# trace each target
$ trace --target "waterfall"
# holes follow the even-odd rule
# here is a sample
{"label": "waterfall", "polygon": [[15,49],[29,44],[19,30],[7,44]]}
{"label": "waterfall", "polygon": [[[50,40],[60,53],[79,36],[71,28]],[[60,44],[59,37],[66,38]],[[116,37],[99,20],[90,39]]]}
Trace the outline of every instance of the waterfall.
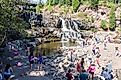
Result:
{"label": "waterfall", "polygon": [[62,21],[62,31],[68,31],[67,27],[66,26],[65,20],[62,18],[59,19]]}
{"label": "waterfall", "polygon": [[62,48],[64,45],[63,41],[64,43],[65,41],[68,42],[71,38],[71,40],[75,40],[80,43],[80,41],[82,41],[81,35],[82,36],[79,29],[78,30],[79,25],[77,21],[76,23],[76,20],[71,20],[67,19],[65,20],[62,18],[60,18],[61,22],[61,28],[62,26],[61,30],[61,34]]}
{"label": "waterfall", "polygon": [[81,32],[80,31],[78,28],[78,22],[77,24],[75,20],[73,20],[74,27],[77,32]]}

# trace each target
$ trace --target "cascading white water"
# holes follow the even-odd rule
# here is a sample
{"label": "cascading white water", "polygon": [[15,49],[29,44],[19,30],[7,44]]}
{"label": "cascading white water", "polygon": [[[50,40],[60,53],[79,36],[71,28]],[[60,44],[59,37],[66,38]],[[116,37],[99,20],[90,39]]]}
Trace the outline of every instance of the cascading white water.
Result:
{"label": "cascading white water", "polygon": [[[61,21],[62,21],[62,25],[61,26],[62,26],[62,29],[61,29],[62,31],[61,31],[61,42],[62,42],[62,47],[64,47],[64,43],[63,42],[65,42],[65,41],[68,42],[71,39],[73,40],[73,39],[80,42],[82,39],[81,39],[81,35],[79,29],[78,29],[78,24],[75,21],[72,21],[73,25],[70,24],[69,20],[65,20],[63,18],[60,18]],[[74,29],[71,28],[74,27]],[[65,23],[67,22],[68,24]],[[76,29],[74,30],[74,29]],[[67,27],[68,27],[68,28]]]}
{"label": "cascading white water", "polygon": [[80,30],[78,28],[78,24],[74,21],[73,20],[74,26],[76,31],[80,32]]}

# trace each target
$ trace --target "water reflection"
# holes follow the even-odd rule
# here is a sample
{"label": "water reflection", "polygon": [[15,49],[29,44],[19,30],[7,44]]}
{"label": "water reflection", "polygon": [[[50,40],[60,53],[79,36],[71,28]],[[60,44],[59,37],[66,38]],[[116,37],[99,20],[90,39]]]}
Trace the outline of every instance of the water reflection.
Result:
{"label": "water reflection", "polygon": [[63,42],[57,41],[59,42],[55,42],[43,43],[37,47],[40,49],[42,50],[40,51],[44,54],[42,55],[47,55],[52,54],[56,51],[61,47],[63,46],[63,45],[67,47],[76,46],[77,44],[76,43],[68,42]]}

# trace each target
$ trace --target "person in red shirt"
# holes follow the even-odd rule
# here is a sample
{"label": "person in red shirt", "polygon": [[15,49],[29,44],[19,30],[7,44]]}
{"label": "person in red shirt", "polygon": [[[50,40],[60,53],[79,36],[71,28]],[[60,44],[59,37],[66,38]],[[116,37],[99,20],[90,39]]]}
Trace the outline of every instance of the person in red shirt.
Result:
{"label": "person in red shirt", "polygon": [[68,73],[66,73],[67,80],[73,80],[73,76],[70,69],[69,68]]}
{"label": "person in red shirt", "polygon": [[80,61],[78,59],[76,67],[77,71],[77,72],[81,72],[81,68]]}
{"label": "person in red shirt", "polygon": [[92,75],[92,80],[94,80],[94,74],[96,70],[95,65],[96,64],[91,64],[88,69],[87,71]]}

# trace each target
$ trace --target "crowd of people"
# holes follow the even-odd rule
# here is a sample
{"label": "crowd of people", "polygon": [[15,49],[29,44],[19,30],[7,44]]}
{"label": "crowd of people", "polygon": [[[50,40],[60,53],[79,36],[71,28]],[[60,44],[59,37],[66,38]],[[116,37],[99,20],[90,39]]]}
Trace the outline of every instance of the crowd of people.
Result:
{"label": "crowd of people", "polygon": [[[100,79],[101,80],[113,80],[114,77],[113,72],[112,66],[112,62],[111,60],[107,63],[105,67],[100,64],[100,57],[102,56],[100,48],[102,47],[96,46],[101,43],[102,43],[104,47],[103,46],[103,50],[107,50],[108,49],[107,46],[108,48],[108,43],[111,43],[111,38],[109,36],[105,36],[104,40],[102,41],[101,42],[100,38],[93,36],[95,37],[91,37],[87,39],[87,38],[83,40],[83,44],[81,44],[81,49],[83,53],[83,55],[86,55],[86,57],[81,56],[81,60],[78,53],[80,53],[78,49],[72,49],[74,48],[68,49],[63,51],[63,55],[65,52],[65,56],[66,55],[64,64],[69,62],[67,61],[69,61],[73,64],[75,64],[74,68],[77,70],[75,72],[77,73],[76,77],[73,73],[73,69],[69,68],[68,67],[67,72],[65,76],[67,79],[68,80],[95,80],[96,77]],[[34,46],[30,45],[32,46],[28,46],[25,48],[26,54],[26,55],[28,58],[29,63],[30,65],[30,69],[34,69],[33,68],[34,63],[38,63],[38,70],[42,70],[44,59],[43,61],[43,56],[41,52],[38,52],[38,55],[35,56],[33,52],[34,50]],[[12,68],[10,64],[6,64],[6,65],[4,68],[2,62],[0,62],[0,80],[3,80],[3,78],[6,80],[12,80],[10,79],[15,77],[15,74],[14,76],[13,72]],[[19,54],[15,52],[19,52],[14,48],[17,48],[13,45],[12,44],[14,43],[10,43],[9,42],[8,47],[12,47],[10,48],[13,52],[14,56],[16,56]],[[121,53],[119,49],[119,47],[114,47],[115,51],[114,54],[117,56],[121,57]],[[92,49],[90,50],[92,51],[90,54],[86,48],[84,48],[89,46],[91,46]],[[96,69],[100,69],[101,67],[102,69],[98,75],[97,75],[96,71],[98,70]],[[22,64],[21,62],[17,62],[16,66],[21,66]],[[17,45],[21,46],[21,43],[20,45],[19,41]],[[12,45],[13,47],[9,46]]]}
{"label": "crowd of people", "polygon": [[[85,48],[85,46],[90,46],[90,45],[94,46],[92,48],[92,53],[91,55],[95,57],[91,58],[88,58],[88,60],[84,60],[87,58],[84,59],[83,57],[80,62],[80,59],[78,60],[76,68],[77,68],[77,72],[79,72],[78,79],[76,80],[95,80],[94,77],[96,78],[96,76],[101,80],[113,80],[114,76],[112,66],[112,62],[111,60],[107,63],[105,67],[100,64],[100,58],[102,54],[101,53],[102,47],[96,46],[99,44],[103,44],[103,50],[107,50],[108,44],[109,43],[113,42],[112,41],[111,37],[108,35],[107,35],[103,38],[105,39],[101,41],[99,37],[95,37],[91,38],[93,40],[87,39],[85,39],[83,43],[84,44],[80,44],[84,47],[82,48]],[[74,79],[73,75],[74,76],[71,72],[71,69],[69,69],[66,75],[67,79],[68,80],[72,80]],[[121,54],[121,51],[120,53],[119,47],[114,47],[115,52],[114,50],[114,52],[115,56],[119,56],[120,58]],[[100,69],[98,68],[102,68],[102,70],[100,70],[100,73],[98,75],[95,73],[97,68]],[[72,62],[74,58],[74,54],[72,54],[76,51],[72,51],[71,55],[70,53],[71,59]],[[85,62],[86,64],[90,64],[88,66],[88,68],[85,68],[84,66]],[[86,51],[85,54],[88,54],[88,51]],[[90,55],[86,56],[89,57],[89,56]]]}

